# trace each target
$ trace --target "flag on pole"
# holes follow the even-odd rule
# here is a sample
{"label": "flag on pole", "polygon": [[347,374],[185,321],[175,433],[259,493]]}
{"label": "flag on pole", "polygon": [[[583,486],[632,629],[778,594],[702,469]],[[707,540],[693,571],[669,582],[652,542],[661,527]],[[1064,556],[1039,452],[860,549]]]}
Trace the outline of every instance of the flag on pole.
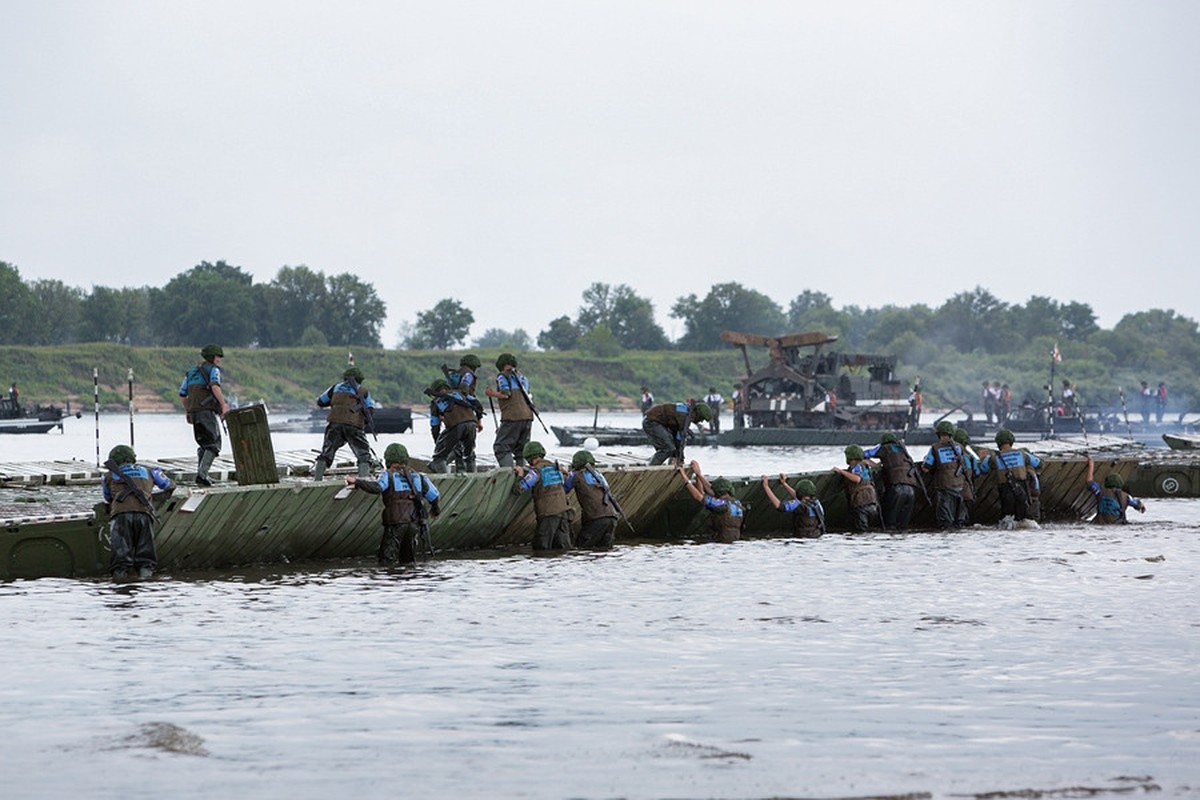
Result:
{"label": "flag on pole", "polygon": [[1055,342],[1051,355],[1052,359],[1055,363],[1061,363],[1062,358],[1057,342]]}

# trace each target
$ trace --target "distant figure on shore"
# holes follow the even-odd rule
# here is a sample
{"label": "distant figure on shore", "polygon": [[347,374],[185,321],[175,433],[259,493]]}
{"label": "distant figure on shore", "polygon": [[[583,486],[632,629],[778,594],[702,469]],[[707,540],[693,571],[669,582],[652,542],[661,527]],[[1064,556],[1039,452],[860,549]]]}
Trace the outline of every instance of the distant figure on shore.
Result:
{"label": "distant figure on shore", "polygon": [[920,418],[923,408],[923,401],[922,390],[919,382],[915,383],[908,399],[910,410],[907,426],[909,429],[918,427],[920,422]]}
{"label": "distant figure on shore", "polygon": [[124,579],[135,574],[141,578],[151,578],[157,565],[153,526],[155,520],[152,493],[155,488],[165,491],[173,490],[173,482],[158,468],[149,469],[136,463],[136,454],[128,445],[118,445],[111,450],[105,465],[108,470],[102,478],[102,494],[109,507],[110,572],[114,579]]}
{"label": "distant figure on shore", "polygon": [[1145,513],[1146,508],[1144,503],[1125,492],[1123,488],[1123,479],[1119,473],[1111,472],[1105,479],[1103,488],[1094,481],[1094,463],[1092,457],[1088,455],[1086,480],[1089,491],[1099,498],[1097,514],[1092,521],[1097,524],[1127,524],[1126,508],[1136,508],[1140,513]]}
{"label": "distant figure on shore", "polygon": [[997,408],[998,419],[998,423],[1001,427],[1006,423],[1011,413],[1012,394],[1008,384],[1005,383],[999,386],[999,400]]}
{"label": "distant figure on shore", "polygon": [[9,393],[9,398],[14,409],[18,410],[20,409],[19,400],[19,391],[17,383],[13,382],[10,386]]}
{"label": "distant figure on shore", "polygon": [[1156,421],[1161,425],[1167,404],[1167,388],[1164,382],[1159,381],[1155,396],[1156,408]]}
{"label": "distant figure on shore", "polygon": [[655,399],[648,386],[641,386],[641,393],[640,406],[643,416],[655,403]]}
{"label": "distant figure on shore", "polygon": [[207,487],[212,485],[208,472],[221,449],[221,422],[229,411],[229,405],[224,398],[221,386],[222,375],[220,365],[223,358],[223,347],[211,343],[201,349],[202,362],[188,369],[179,391],[187,416],[187,421],[193,425],[194,438],[198,446],[198,466],[195,480],[197,485]]}
{"label": "distant figure on shore", "polygon": [[1143,419],[1143,423],[1149,425],[1154,394],[1149,386],[1147,381],[1143,380],[1141,384],[1140,396],[1141,400],[1141,414]]}
{"label": "distant figure on shore", "polygon": [[745,425],[745,414],[747,398],[743,382],[737,382],[733,384],[732,401],[733,423],[735,429],[742,429]]}
{"label": "distant figure on shore", "polygon": [[996,398],[991,389],[991,384],[986,380],[982,381],[981,400],[983,410],[986,420],[989,425],[993,423],[995,412]]}
{"label": "distant figure on shore", "polygon": [[1075,389],[1069,380],[1063,378],[1061,386],[1061,396],[1062,416],[1072,416],[1076,414],[1078,401]]}
{"label": "distant figure on shore", "polygon": [[720,429],[720,417],[721,407],[724,401],[723,397],[714,386],[709,388],[709,393],[704,397],[704,401],[709,407],[712,413],[712,418],[710,422],[711,428],[714,433],[718,433]]}

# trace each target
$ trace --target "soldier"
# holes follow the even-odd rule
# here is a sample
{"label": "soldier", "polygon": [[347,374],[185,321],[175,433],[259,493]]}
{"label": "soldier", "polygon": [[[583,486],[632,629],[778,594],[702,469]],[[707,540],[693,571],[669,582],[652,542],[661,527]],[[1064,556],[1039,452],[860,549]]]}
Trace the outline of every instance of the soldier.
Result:
{"label": "soldier", "polygon": [[1039,488],[1036,471],[1041,465],[1040,458],[1026,451],[1014,449],[1015,435],[1007,429],[1000,429],[994,437],[999,450],[994,453],[984,453],[978,464],[978,474],[983,475],[991,473],[996,475],[1002,516],[1000,527],[1010,530],[1026,520],[1035,527],[1038,516],[1036,498]]}
{"label": "soldier", "polygon": [[568,550],[572,547],[570,522],[571,514],[565,491],[566,476],[556,462],[547,461],[545,448],[540,442],[531,441],[523,448],[523,456],[529,463],[528,467],[516,465],[512,467],[518,479],[518,490],[532,492],[537,528],[533,542],[534,551]]}
{"label": "soldier", "polygon": [[434,452],[429,463],[430,472],[445,473],[449,471],[446,460],[461,449],[466,472],[474,472],[476,463],[475,446],[477,433],[482,430],[483,409],[478,400],[473,396],[451,388],[445,380],[437,380],[430,387],[434,392],[431,411],[436,409],[439,421],[443,428],[436,441]]}
{"label": "soldier", "polygon": [[935,518],[940,529],[947,530],[959,527],[963,514],[963,484],[967,473],[961,448],[953,440],[955,425],[947,420],[942,420],[934,427],[939,440],[932,445],[921,466],[922,471],[932,475],[935,492]]}
{"label": "soldier", "polygon": [[568,493],[574,490],[582,512],[582,527],[576,543],[580,547],[601,550],[612,549],[618,518],[618,511],[607,481],[595,467],[595,460],[591,452],[579,449],[573,456],[571,470],[567,476],[564,489]]}
{"label": "soldier", "polygon": [[209,475],[210,466],[221,450],[221,423],[230,409],[221,389],[222,372],[219,365],[223,358],[223,348],[215,344],[209,344],[201,349],[202,362],[187,371],[179,391],[187,416],[187,421],[193,425],[194,438],[198,446],[198,466],[195,480],[198,485],[207,487],[212,485]]}
{"label": "soldier", "polygon": [[386,470],[376,481],[361,480],[354,476],[347,476],[345,480],[348,485],[372,494],[380,494],[383,504],[383,532],[377,555],[380,565],[398,563],[415,563],[418,538],[428,537],[428,525],[422,499],[429,502],[431,515],[435,518],[440,514],[438,489],[426,475],[408,470],[409,451],[402,445],[394,442],[385,449],[384,458]]}
{"label": "soldier", "polygon": [[882,517],[884,527],[890,530],[907,530],[915,507],[916,492],[919,487],[923,495],[925,490],[918,470],[907,450],[894,433],[888,432],[881,435],[880,445],[864,450],[864,457],[878,461],[881,467],[880,475],[884,488],[882,503]]}
{"label": "soldier", "polygon": [[108,470],[102,478],[102,491],[104,499],[109,505],[110,525],[109,541],[111,550],[110,571],[115,579],[127,578],[134,570],[140,578],[151,578],[157,565],[153,526],[155,515],[152,497],[154,487],[167,492],[173,489],[172,481],[158,468],[147,468],[136,463],[136,454],[128,445],[118,445],[111,450],[105,465]]}
{"label": "soldier", "polygon": [[698,424],[711,419],[711,411],[707,405],[702,403],[661,403],[651,407],[646,413],[643,420],[643,429],[656,451],[649,462],[651,466],[661,464],[669,458],[675,457],[677,464],[682,465],[688,429],[691,424]]}
{"label": "soldier", "polygon": [[733,482],[721,476],[710,484],[700,469],[700,462],[692,461],[689,467],[696,480],[692,482],[681,466],[679,474],[693,499],[705,507],[712,516],[710,522],[715,540],[727,544],[742,539],[742,531],[745,527],[746,517],[745,507],[739,499],[733,497]]}
{"label": "soldier", "polygon": [[704,476],[697,461],[692,460],[689,466],[695,478],[694,484],[683,468],[679,466],[678,471],[690,495],[710,512],[713,537],[718,541],[724,543],[731,543],[740,539],[745,525],[745,506],[732,495],[733,485],[728,479],[720,477],[710,483]]}
{"label": "soldier", "polygon": [[1099,498],[1097,513],[1092,521],[1097,524],[1127,524],[1126,508],[1136,508],[1140,513],[1145,513],[1146,508],[1144,503],[1125,492],[1123,488],[1123,479],[1119,473],[1113,471],[1106,476],[1103,489],[1094,480],[1094,462],[1089,454],[1086,479],[1089,491]]}
{"label": "soldier", "polygon": [[881,525],[878,502],[872,478],[870,465],[866,462],[863,449],[858,445],[850,445],[845,448],[844,453],[847,463],[847,468],[833,467],[832,472],[839,474],[844,478],[850,517],[853,530],[857,532],[868,532],[873,524]]}
{"label": "soldier", "polygon": [[826,532],[824,507],[817,497],[815,483],[809,479],[801,479],[794,490],[788,482],[786,474],[781,473],[778,479],[791,496],[789,500],[783,502],[773,493],[766,475],[761,476],[761,485],[768,499],[777,510],[791,514],[794,535],[801,538],[818,538]]}
{"label": "soldier", "polygon": [[376,404],[363,384],[363,373],[357,366],[351,366],[344,371],[341,382],[330,386],[316,401],[318,406],[329,410],[322,449],[314,464],[313,476],[316,481],[322,480],[326,469],[331,466],[340,447],[348,444],[357,459],[357,477],[369,476],[371,461],[371,450],[364,431],[371,419],[370,415]]}
{"label": "soldier", "polygon": [[499,401],[501,419],[496,434],[493,448],[499,467],[511,467],[518,463],[524,464],[522,453],[524,447],[530,440],[534,413],[526,377],[517,371],[517,359],[511,353],[502,353],[495,362],[498,371],[495,388],[490,386],[485,389],[486,395]]}

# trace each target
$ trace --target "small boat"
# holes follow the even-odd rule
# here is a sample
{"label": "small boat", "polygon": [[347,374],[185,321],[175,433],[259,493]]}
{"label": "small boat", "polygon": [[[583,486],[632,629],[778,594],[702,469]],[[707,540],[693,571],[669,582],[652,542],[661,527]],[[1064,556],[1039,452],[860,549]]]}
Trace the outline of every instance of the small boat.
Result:
{"label": "small boat", "polygon": [[1187,450],[1200,449],[1200,434],[1171,434],[1163,433],[1161,437],[1168,447],[1174,450]]}
{"label": "small boat", "polygon": [[[373,415],[376,434],[394,434],[403,433],[413,428],[413,410],[406,407],[384,407],[375,409]],[[308,417],[291,418],[272,422],[272,429],[277,432],[302,433],[323,433],[327,423],[328,409],[318,408],[312,410]]]}
{"label": "small boat", "polygon": [[[31,433],[45,433],[55,428],[62,430],[64,420],[69,414],[57,406],[36,406],[31,409],[26,409],[16,400],[11,397],[0,399],[0,433],[26,434]],[[75,416],[80,417],[80,413],[76,412]]]}
{"label": "small boat", "polygon": [[[598,447],[621,447],[647,445],[649,441],[645,432],[640,428],[625,428],[602,426],[558,426],[552,425],[551,429],[560,444],[565,447],[583,447],[588,439],[595,439]],[[697,432],[693,430],[688,436],[688,444],[695,446],[718,444],[719,435],[705,432]]]}

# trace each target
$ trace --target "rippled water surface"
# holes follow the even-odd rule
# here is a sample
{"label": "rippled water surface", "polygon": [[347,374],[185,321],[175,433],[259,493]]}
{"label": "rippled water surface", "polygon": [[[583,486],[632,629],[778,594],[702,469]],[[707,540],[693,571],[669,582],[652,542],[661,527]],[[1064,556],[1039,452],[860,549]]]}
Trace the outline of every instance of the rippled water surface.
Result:
{"label": "rippled water surface", "polygon": [[[628,544],[609,553],[537,558],[524,553],[436,560],[393,572],[360,562],[183,576],[121,586],[99,581],[43,580],[0,584],[0,720],[6,797],[828,798],[909,795],[944,797],[1200,796],[1200,502],[1150,500],[1150,511],[1122,529],[1079,525],[1011,532],[991,530],[748,541],[729,546]],[[712,475],[820,469],[840,462],[840,448],[735,450],[695,450]],[[138,450],[152,457],[189,453],[189,430],[177,418],[139,420]],[[87,460],[94,445],[87,430],[4,443],[10,459],[59,450]],[[319,433],[279,438],[276,449],[319,446]],[[128,421],[108,418],[103,447],[118,443]],[[427,444],[424,432],[388,439]]]}
{"label": "rippled water surface", "polygon": [[128,585],[58,579],[0,584],[6,624],[0,637],[0,723],[6,733],[0,759],[8,776],[21,775],[19,796],[86,796],[425,797],[830,797],[929,793],[935,796],[1005,792],[1161,787],[1160,797],[1200,794],[1199,522],[1193,503],[1155,501],[1160,520],[1118,530],[1079,526],[1030,531],[762,540],[732,545],[626,545],[608,554],[437,560],[408,570],[381,571],[364,562],[285,572],[223,574]]}

